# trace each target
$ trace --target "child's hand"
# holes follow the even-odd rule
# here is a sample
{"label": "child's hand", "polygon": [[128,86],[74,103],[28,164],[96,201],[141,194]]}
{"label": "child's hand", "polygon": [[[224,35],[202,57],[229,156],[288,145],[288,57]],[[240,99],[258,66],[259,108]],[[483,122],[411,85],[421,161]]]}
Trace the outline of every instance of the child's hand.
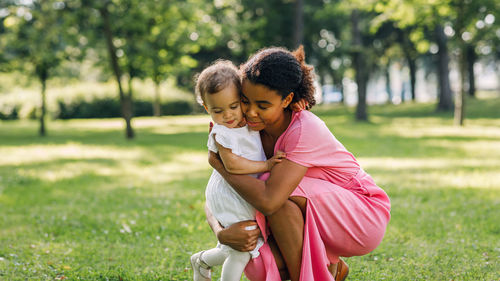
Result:
{"label": "child's hand", "polygon": [[307,109],[309,105],[307,101],[304,99],[300,99],[299,101],[294,103],[290,104],[290,107],[293,111],[298,112],[302,110]]}
{"label": "child's hand", "polygon": [[278,150],[275,155],[271,158],[267,160],[266,159],[266,163],[268,170],[269,172],[275,164],[282,162],[282,159],[286,159],[286,153]]}

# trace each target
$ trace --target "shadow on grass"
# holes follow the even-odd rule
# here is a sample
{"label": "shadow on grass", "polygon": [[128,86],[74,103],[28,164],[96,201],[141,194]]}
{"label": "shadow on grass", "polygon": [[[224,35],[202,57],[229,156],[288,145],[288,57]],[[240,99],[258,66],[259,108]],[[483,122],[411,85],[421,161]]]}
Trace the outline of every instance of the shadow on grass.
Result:
{"label": "shadow on grass", "polygon": [[[102,279],[113,278],[118,276],[151,280],[182,280],[192,278],[187,259],[192,253],[215,246],[215,237],[205,222],[203,209],[204,189],[209,176],[209,170],[191,173],[186,168],[183,179],[157,183],[151,178],[131,185],[121,182],[118,178],[89,173],[55,183],[45,180],[9,182],[5,193],[12,202],[6,209],[8,213],[0,222],[3,233],[0,237],[0,254],[6,258],[3,277],[26,276],[15,264],[26,264],[53,278],[63,274],[70,279],[77,278],[91,279],[97,276]],[[499,234],[498,191],[444,187],[414,188],[397,188],[393,182],[385,188],[392,200],[392,218],[382,244],[372,253],[366,256],[349,258],[353,278],[357,280],[376,280],[381,279],[367,275],[384,273],[388,280],[409,280],[421,275],[424,279],[431,280],[429,273],[416,268],[430,268],[445,276],[451,272],[458,272],[459,276],[469,269],[469,264],[483,261],[486,254],[494,258],[497,253],[493,242]],[[375,177],[391,172],[385,169],[370,169]],[[110,160],[90,159],[90,163],[117,164]],[[51,164],[53,168],[73,161],[58,160]],[[483,274],[495,274],[495,268],[482,269]],[[432,172],[431,168],[417,169],[425,173]],[[445,172],[452,172],[456,167],[447,167]],[[221,269],[216,269],[214,277],[219,277]],[[36,163],[30,168],[35,168],[43,163]],[[466,255],[466,260],[456,259]],[[452,267],[442,267],[450,262]],[[64,265],[72,270],[63,270]],[[373,257],[384,257],[375,261]]]}
{"label": "shadow on grass", "polygon": [[46,145],[58,145],[71,143],[75,143],[84,145],[111,146],[119,148],[131,148],[148,146],[148,148],[166,146],[172,146],[184,149],[197,150],[206,150],[206,141],[208,134],[204,132],[197,132],[168,134],[154,133],[152,129],[140,129],[136,130],[136,138],[129,140],[125,138],[122,131],[116,130],[111,130],[102,131],[81,129],[77,131],[68,132],[67,128],[55,129],[51,129],[46,137],[40,137],[32,134],[37,130],[30,131],[25,129],[17,129],[11,127],[0,130],[0,144],[4,145],[13,146]]}
{"label": "shadow on grass", "polygon": [[[449,111],[436,111],[437,104],[433,103],[416,103],[409,102],[399,105],[373,105],[368,107],[368,116],[372,115],[389,118],[399,118],[403,117],[408,118],[414,118],[437,117],[446,120],[452,120],[454,114],[453,109]],[[495,119],[500,118],[500,98],[488,98],[484,99],[474,98],[468,98],[466,105],[466,119]],[[354,120],[355,107],[349,107],[341,105],[325,105],[316,107],[313,111],[319,116],[328,116],[332,117],[339,116],[352,116],[351,120]]]}

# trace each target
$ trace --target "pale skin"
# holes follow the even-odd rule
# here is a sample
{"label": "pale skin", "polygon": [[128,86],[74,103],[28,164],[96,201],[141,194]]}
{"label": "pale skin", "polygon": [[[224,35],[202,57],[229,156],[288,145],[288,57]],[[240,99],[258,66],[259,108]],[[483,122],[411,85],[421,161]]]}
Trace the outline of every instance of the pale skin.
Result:
{"label": "pale skin", "polygon": [[[226,171],[222,162],[216,154],[210,153],[209,162],[244,199],[267,217],[273,236],[269,243],[283,279],[289,277],[292,281],[299,280],[302,251],[304,222],[304,214],[307,201],[304,197],[289,197],[307,172],[307,167],[285,159],[278,163],[271,169],[270,176],[265,182],[245,175],[235,175]],[[247,125],[254,130],[260,131],[262,143],[267,157],[271,157],[277,140],[287,128],[291,121],[291,110],[285,110],[292,101],[294,92],[284,98],[276,92],[262,85],[252,83],[247,81],[243,81],[242,109],[247,121]],[[246,251],[254,249],[259,235],[258,230],[252,231],[246,231],[244,226],[255,225],[255,222],[242,222],[223,229],[207,209],[207,218],[209,223],[220,242],[240,251]]]}

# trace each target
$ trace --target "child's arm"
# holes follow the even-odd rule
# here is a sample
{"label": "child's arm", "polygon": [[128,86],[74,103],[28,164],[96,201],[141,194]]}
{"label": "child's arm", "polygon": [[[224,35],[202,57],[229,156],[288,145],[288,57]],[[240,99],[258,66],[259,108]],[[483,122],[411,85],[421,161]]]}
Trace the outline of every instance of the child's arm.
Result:
{"label": "child's arm", "polygon": [[263,172],[270,171],[273,166],[277,163],[281,162],[284,157],[285,159],[285,153],[280,151],[277,152],[272,158],[265,161],[256,161],[250,160],[232,153],[231,149],[223,147],[223,146],[216,142],[215,142],[219,151],[219,154],[221,158],[226,170],[230,173],[235,174],[248,174],[259,173]]}

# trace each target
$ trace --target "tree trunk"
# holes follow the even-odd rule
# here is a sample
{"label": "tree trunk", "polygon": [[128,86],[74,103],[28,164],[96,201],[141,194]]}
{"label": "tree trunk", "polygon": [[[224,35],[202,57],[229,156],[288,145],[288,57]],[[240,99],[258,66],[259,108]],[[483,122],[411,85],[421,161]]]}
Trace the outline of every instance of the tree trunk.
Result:
{"label": "tree trunk", "polygon": [[296,0],[295,3],[295,9],[294,26],[294,30],[293,35],[294,33],[294,44],[296,48],[302,44],[304,35],[303,34],[304,25],[303,14],[303,0]]}
{"label": "tree trunk", "polygon": [[416,99],[416,88],[415,90],[416,82],[416,73],[417,69],[416,64],[416,60],[410,57],[406,60],[408,61],[410,78],[411,97],[412,101],[415,101]]}
{"label": "tree trunk", "polygon": [[342,104],[346,103],[345,102],[344,94],[343,89],[342,80],[338,81],[340,80],[335,79],[336,75],[335,74],[335,70],[331,69],[330,69],[330,75],[332,79],[332,84],[334,87],[339,89],[341,94],[341,97],[339,102]]}
{"label": "tree trunk", "polygon": [[468,71],[467,69],[468,75],[468,93],[470,97],[475,97],[476,88],[475,87],[474,65],[477,59],[477,57],[474,46],[470,44],[468,44],[466,48],[467,50],[467,56],[466,54],[467,61],[467,65]]}
{"label": "tree trunk", "polygon": [[40,78],[41,86],[42,86],[41,91],[41,109],[40,122],[39,135],[42,136],[46,136],[46,127],[45,123],[46,109],[46,87],[47,75],[42,75],[38,78]]}
{"label": "tree trunk", "polygon": [[417,69],[416,62],[416,58],[418,55],[414,45],[408,37],[409,32],[405,32],[402,30],[400,30],[399,34],[402,48],[409,68],[411,97],[412,101],[416,101],[416,73]]}
{"label": "tree trunk", "polygon": [[457,93],[455,102],[454,121],[455,125],[463,126],[464,124],[465,103],[466,89],[466,51],[463,46],[460,51],[459,60],[460,84],[460,89]]}
{"label": "tree trunk", "polygon": [[353,47],[353,63],[355,70],[355,79],[357,84],[358,98],[358,103],[356,109],[356,120],[361,121],[367,121],[368,119],[366,105],[366,93],[369,71],[367,68],[367,61],[364,54],[363,49],[361,35],[359,28],[359,11],[356,9],[354,9],[351,14],[351,19]]}
{"label": "tree trunk", "polygon": [[338,84],[338,88],[341,95],[340,102],[340,104],[344,105],[345,103],[344,88],[342,81]]}
{"label": "tree trunk", "polygon": [[388,95],[388,99],[387,103],[391,105],[393,97],[391,85],[390,68],[390,60],[388,60],[388,62],[385,68],[384,75],[385,73],[386,83],[386,91]]}
{"label": "tree trunk", "polygon": [[132,137],[134,136],[134,132],[132,130],[131,121],[133,114],[133,85],[132,87],[133,76],[129,74],[128,87],[128,95],[125,96],[125,100],[124,105],[122,108],[124,117],[126,122],[126,132],[127,136],[132,135]]}
{"label": "tree trunk", "polygon": [[101,15],[103,19],[104,30],[104,34],[106,41],[108,51],[110,58],[111,67],[113,71],[118,85],[122,114],[126,124],[126,137],[131,140],[134,136],[134,132],[131,123],[132,114],[131,109],[131,102],[130,97],[126,97],[123,90],[121,83],[121,71],[118,63],[118,59],[115,48],[113,44],[113,39],[110,22],[109,15],[108,6],[106,5],[99,10]]}
{"label": "tree trunk", "polygon": [[156,80],[155,81],[155,95],[153,104],[153,108],[154,116],[158,117],[161,116],[161,106],[160,87],[160,82]]}
{"label": "tree trunk", "polygon": [[345,90],[344,85],[342,80],[339,85],[339,90],[341,94],[341,99],[340,103],[344,105],[345,105],[346,101],[345,100]]}
{"label": "tree trunk", "polygon": [[[456,95],[455,104],[454,121],[455,125],[463,126],[465,117],[465,100],[466,94],[467,72],[467,56],[468,54],[467,45],[460,35],[458,36],[459,40],[459,62],[460,84],[460,88]],[[458,6],[457,19],[457,34],[461,35],[464,31],[465,27],[463,26],[465,9],[464,5],[464,1],[460,1]]]}
{"label": "tree trunk", "polygon": [[402,83],[400,95],[401,103],[404,103],[406,99],[405,97],[406,93],[406,85],[404,80]]}
{"label": "tree trunk", "polygon": [[435,30],[436,41],[439,49],[437,56],[438,58],[437,63],[437,67],[439,94],[439,99],[437,109],[439,111],[451,111],[453,107],[453,103],[452,94],[450,87],[449,74],[449,56],[448,52],[446,35],[444,33],[442,26],[438,25]]}

